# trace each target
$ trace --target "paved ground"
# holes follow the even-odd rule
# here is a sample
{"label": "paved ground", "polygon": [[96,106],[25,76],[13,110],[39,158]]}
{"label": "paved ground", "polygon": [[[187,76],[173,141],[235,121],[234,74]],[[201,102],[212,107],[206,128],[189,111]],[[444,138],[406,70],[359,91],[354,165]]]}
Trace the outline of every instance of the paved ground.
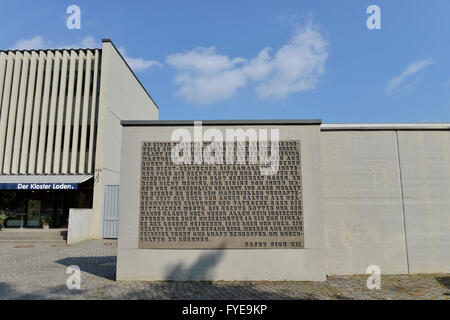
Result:
{"label": "paved ground", "polygon": [[[57,246],[41,245],[17,247],[17,244],[1,245],[0,250],[0,299],[450,299],[450,274],[382,276],[381,290],[367,290],[366,285],[367,275],[330,277],[326,282],[168,282],[128,282],[114,281],[117,249],[116,242],[99,240],[85,242],[70,246]],[[69,265],[78,265],[81,270],[81,290],[69,290],[65,284],[69,275],[65,273]]]}

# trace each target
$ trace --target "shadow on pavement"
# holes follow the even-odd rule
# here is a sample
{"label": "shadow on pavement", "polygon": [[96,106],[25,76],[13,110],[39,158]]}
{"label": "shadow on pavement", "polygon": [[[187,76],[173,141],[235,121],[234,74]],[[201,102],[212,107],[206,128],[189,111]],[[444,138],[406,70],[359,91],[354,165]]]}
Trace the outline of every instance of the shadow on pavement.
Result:
{"label": "shadow on pavement", "polygon": [[437,276],[436,281],[447,289],[450,290],[450,277],[438,277]]}
{"label": "shadow on pavement", "polygon": [[116,276],[116,266],[117,256],[101,256],[99,257],[69,257],[58,260],[56,262],[65,266],[77,265],[81,271],[100,277],[110,280],[115,280]]}
{"label": "shadow on pavement", "polygon": [[[436,281],[448,290],[450,290],[450,277],[446,276],[442,277],[436,277]],[[445,292],[444,295],[446,296],[450,296],[450,292]]]}

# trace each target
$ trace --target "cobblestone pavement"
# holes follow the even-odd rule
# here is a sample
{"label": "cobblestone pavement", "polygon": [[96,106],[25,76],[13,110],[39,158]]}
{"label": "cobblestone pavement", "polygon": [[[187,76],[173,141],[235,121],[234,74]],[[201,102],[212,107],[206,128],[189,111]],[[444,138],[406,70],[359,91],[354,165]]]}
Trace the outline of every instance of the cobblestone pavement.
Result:
{"label": "cobblestone pavement", "polygon": [[[117,246],[115,241],[95,240],[69,246],[36,245],[31,247],[26,245],[12,244],[2,244],[0,248],[0,299],[450,299],[450,274],[408,275],[382,276],[381,290],[368,290],[365,285],[368,275],[352,276],[333,276],[322,282],[294,282],[290,281],[274,282],[193,282],[173,282],[169,281],[147,282],[130,282],[114,281],[116,261]],[[69,290],[65,284],[69,275],[65,273],[69,265],[78,265],[81,270],[81,290]]]}

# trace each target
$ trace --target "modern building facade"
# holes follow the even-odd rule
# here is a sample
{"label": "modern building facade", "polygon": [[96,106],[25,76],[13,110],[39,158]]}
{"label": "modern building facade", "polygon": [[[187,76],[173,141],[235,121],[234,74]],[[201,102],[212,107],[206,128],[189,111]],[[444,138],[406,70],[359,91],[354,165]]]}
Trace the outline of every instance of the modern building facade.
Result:
{"label": "modern building facade", "polygon": [[[124,279],[152,278],[159,279],[164,276],[168,263],[190,263],[210,250],[183,251],[142,249],[138,247],[136,232],[137,188],[140,141],[168,141],[174,129],[182,127],[192,131],[194,121],[159,121],[157,106],[111,41],[106,38],[99,49],[24,50],[0,51],[0,211],[12,215],[7,221],[6,227],[41,227],[41,216],[51,216],[53,227],[66,227],[72,209],[83,209],[74,218],[84,222],[74,225],[74,238],[119,238],[119,274]],[[305,195],[305,252],[294,250],[292,255],[272,250],[253,253],[247,250],[227,251],[212,279],[221,279],[236,267],[235,262],[240,254],[249,265],[238,266],[240,279],[252,279],[254,267],[275,260],[286,262],[285,274],[294,279],[323,279],[326,274],[342,274],[363,273],[370,264],[379,265],[384,273],[450,272],[450,123],[424,124],[322,124],[320,120],[310,122],[302,120],[220,120],[202,122],[207,126],[220,129],[241,127],[278,128],[285,136],[299,140],[302,148],[303,191]],[[273,269],[261,270],[258,279],[268,279]],[[119,215],[127,218],[121,231],[117,231]],[[145,267],[150,261],[156,261],[152,270]],[[291,270],[290,266],[303,268],[301,273]]]}
{"label": "modern building facade", "polygon": [[99,238],[103,194],[105,185],[118,185],[120,169],[121,120],[141,118],[158,119],[158,107],[136,77],[126,62],[110,40],[104,39],[100,49],[20,50],[0,52],[0,210],[12,215],[7,221],[7,226],[40,227],[40,217],[50,215],[54,226],[67,226],[69,208],[93,208],[93,232]]}

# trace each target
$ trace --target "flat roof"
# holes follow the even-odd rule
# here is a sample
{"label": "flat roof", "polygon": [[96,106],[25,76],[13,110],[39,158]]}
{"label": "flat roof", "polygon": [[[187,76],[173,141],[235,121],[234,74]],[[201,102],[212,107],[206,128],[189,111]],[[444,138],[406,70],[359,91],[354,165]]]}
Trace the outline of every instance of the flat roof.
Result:
{"label": "flat roof", "polygon": [[195,121],[201,121],[202,125],[211,126],[243,125],[319,125],[322,123],[321,119],[272,119],[268,120],[264,119],[256,120],[249,120],[241,119],[239,120],[122,120],[121,125],[126,127],[133,126],[193,126]]}
{"label": "flat roof", "polygon": [[33,52],[42,52],[40,51],[49,52],[54,52],[73,51],[84,51],[84,52],[97,50],[102,51],[102,48],[55,48],[53,49],[50,48],[46,49],[12,49],[0,50],[0,52],[7,54],[10,52],[16,53]]}
{"label": "flat roof", "polygon": [[450,123],[444,123],[368,123],[330,124],[321,124],[321,131],[352,131],[375,130],[450,130]]}

